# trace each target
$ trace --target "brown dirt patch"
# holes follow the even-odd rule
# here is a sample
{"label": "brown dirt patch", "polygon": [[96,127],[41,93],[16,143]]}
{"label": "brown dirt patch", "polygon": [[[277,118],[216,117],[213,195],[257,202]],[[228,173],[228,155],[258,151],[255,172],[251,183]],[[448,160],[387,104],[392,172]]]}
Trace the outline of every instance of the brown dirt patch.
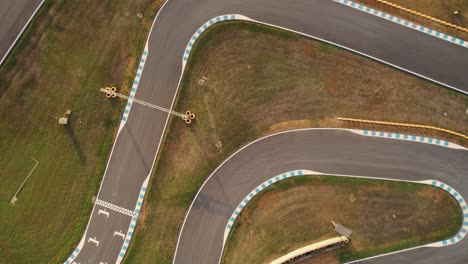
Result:
{"label": "brown dirt patch", "polygon": [[[328,254],[310,258],[310,263],[319,263],[322,259],[335,262],[341,251],[348,250],[358,255],[364,252],[384,253],[400,245],[413,246],[440,240],[456,233],[461,223],[461,211],[456,201],[444,191],[427,185],[382,181],[364,181],[342,178],[312,177],[280,183],[275,187],[255,198],[249,203],[237,220],[228,239],[222,263],[267,263],[285,254],[303,246],[338,235],[331,228],[331,220],[340,223],[353,230],[350,244],[343,248]],[[349,201],[350,194],[356,195],[356,201]]]}

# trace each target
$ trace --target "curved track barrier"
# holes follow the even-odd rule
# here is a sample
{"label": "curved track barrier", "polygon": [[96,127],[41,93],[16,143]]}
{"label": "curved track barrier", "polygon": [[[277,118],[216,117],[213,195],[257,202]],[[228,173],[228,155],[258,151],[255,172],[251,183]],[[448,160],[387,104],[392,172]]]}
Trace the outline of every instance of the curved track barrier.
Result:
{"label": "curved track barrier", "polygon": [[[240,215],[242,211],[253,198],[268,187],[280,181],[293,177],[309,177],[326,175],[336,177],[346,177],[368,179],[407,182],[418,183],[432,186],[444,190],[456,200],[462,212],[463,219],[458,232],[451,237],[442,240],[427,244],[410,248],[374,256],[357,261],[375,258],[385,255],[394,254],[409,250],[412,250],[424,247],[443,247],[455,244],[464,239],[468,232],[468,206],[465,200],[458,191],[446,183],[436,180],[428,180],[418,181],[404,180],[389,178],[384,178],[350,175],[330,174],[304,169],[290,171],[273,177],[261,184],[245,197],[234,211],[227,223],[225,229],[223,243],[223,252],[229,235],[235,222]],[[329,247],[339,246],[338,242],[327,244],[322,240],[323,244],[316,243],[291,252],[275,260],[269,264],[292,263],[297,260],[312,254],[317,253]],[[348,238],[341,236],[346,239],[339,243],[349,243]],[[219,262],[221,263],[222,253]]]}
{"label": "curved track barrier", "polygon": [[411,14],[414,15],[427,19],[446,26],[454,28],[461,31],[468,32],[468,29],[448,22],[443,20],[438,19],[433,17],[416,11],[393,3],[388,1],[382,0],[373,0],[377,2],[391,7]]}
{"label": "curved track barrier", "polygon": [[341,121],[350,122],[354,122],[370,124],[386,125],[393,126],[406,127],[413,128],[417,128],[434,130],[447,133],[453,135],[464,138],[464,139],[468,139],[468,136],[461,133],[460,133],[446,129],[431,126],[414,124],[401,123],[393,122],[378,121],[372,120],[357,119],[349,118],[344,118],[338,117],[337,119]]}
{"label": "curved track barrier", "polygon": [[457,38],[427,27],[414,23],[396,16],[391,15],[381,11],[366,6],[355,2],[350,0],[332,0],[336,2],[366,13],[372,15],[391,21],[398,24],[432,36],[464,47],[468,49],[468,42],[462,39]]}

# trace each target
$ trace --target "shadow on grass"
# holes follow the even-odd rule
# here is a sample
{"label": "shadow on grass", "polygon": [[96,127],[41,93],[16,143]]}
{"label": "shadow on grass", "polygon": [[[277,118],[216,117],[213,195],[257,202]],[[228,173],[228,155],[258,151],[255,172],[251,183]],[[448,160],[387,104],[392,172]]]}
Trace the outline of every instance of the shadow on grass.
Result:
{"label": "shadow on grass", "polygon": [[81,163],[84,164],[86,163],[86,156],[85,156],[80,144],[74,132],[71,122],[71,118],[69,118],[69,122],[65,127],[67,134],[71,140],[74,148],[79,158]]}

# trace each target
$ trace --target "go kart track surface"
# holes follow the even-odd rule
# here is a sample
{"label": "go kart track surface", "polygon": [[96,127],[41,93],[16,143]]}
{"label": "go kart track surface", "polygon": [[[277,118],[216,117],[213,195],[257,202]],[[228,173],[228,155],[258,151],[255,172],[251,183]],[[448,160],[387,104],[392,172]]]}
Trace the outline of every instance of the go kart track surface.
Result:
{"label": "go kart track surface", "polygon": [[[218,263],[221,256],[224,234],[228,221],[243,199],[260,184],[273,177],[289,171],[300,169],[316,171],[328,174],[343,174],[417,181],[428,180],[438,180],[456,188],[460,195],[465,197],[468,193],[468,180],[467,176],[468,166],[468,151],[461,149],[453,149],[424,143],[363,136],[347,130],[329,129],[305,129],[278,134],[264,138],[248,146],[232,156],[216,171],[200,190],[186,219],[179,241],[174,263]],[[361,263],[468,263],[468,240],[465,239],[451,246],[439,248],[422,248],[365,261]]]}
{"label": "go kart track surface", "polygon": [[12,47],[22,33],[25,28],[38,9],[42,4],[44,0],[2,0],[0,3],[0,65],[1,65]]}
{"label": "go kart track surface", "polygon": [[[144,58],[144,68],[136,83],[138,87],[135,98],[167,108],[171,108],[182,72],[182,60],[187,44],[199,27],[211,19],[224,14],[240,14],[257,21],[274,25],[324,39],[365,54],[467,93],[468,89],[468,49],[464,47],[365,13],[330,0],[297,0],[293,1],[257,0],[203,0],[191,1],[169,0],[160,11],[151,30]],[[243,197],[262,181],[275,175],[293,169],[308,169],[322,172],[420,180],[435,179],[446,183],[457,189],[463,197],[468,197],[466,177],[468,159],[467,152],[427,144],[366,137],[339,130],[311,130],[283,134],[260,141],[244,150],[223,165],[201,191],[182,231],[174,263],[217,263],[221,252],[223,234],[228,218]],[[66,262],[85,263],[119,263],[124,257],[133,232],[141,204],[168,118],[167,114],[134,103],[125,115],[115,142],[88,226],[77,248]],[[393,263],[398,260],[429,263],[468,263],[468,242],[463,241],[441,249],[420,249],[376,259],[371,263]],[[254,174],[266,179],[251,178]]]}
{"label": "go kart track surface", "polygon": [[[169,0],[160,11],[153,26],[147,45],[148,54],[145,58],[145,65],[134,97],[169,109],[176,93],[182,70],[182,59],[187,43],[200,26],[210,19],[220,15],[237,13],[264,22],[286,27],[344,45],[456,87],[467,88],[468,80],[463,71],[468,67],[468,49],[363,13],[332,1],[214,1],[185,1]],[[117,137],[99,193],[98,199],[131,211],[136,210],[143,183],[150,177],[153,164],[164,130],[168,115],[134,103]],[[132,221],[134,217],[109,209],[109,218],[99,212],[106,209],[100,205],[96,205],[74,261],[78,263],[120,262],[126,252],[127,242],[133,234]],[[217,263],[222,244],[215,244],[221,241],[200,236],[198,241],[198,232],[216,235],[213,228],[206,230],[195,230],[184,228],[175,263]],[[193,243],[206,244],[211,251],[191,247],[186,239],[185,232],[192,234],[187,238]],[[421,172],[428,168],[428,164],[419,162],[411,168],[411,172]],[[370,159],[359,161],[372,167],[375,162],[372,158],[379,149],[374,147],[375,152],[367,153]],[[401,177],[418,174],[398,173],[402,170],[398,167],[391,176],[397,175]],[[217,226],[225,226],[227,219],[218,218]],[[347,148],[359,148],[356,143],[350,142]],[[226,205],[226,215],[230,215],[233,208]],[[267,171],[274,162],[271,157],[267,168],[261,168]],[[363,169],[361,175],[370,175],[377,172],[367,172]],[[251,191],[251,186],[245,186],[244,194]],[[418,151],[416,156],[424,157],[424,151]],[[301,159],[290,154],[289,160]],[[453,261],[455,258],[445,256],[446,261]],[[219,229],[219,239],[223,237],[223,230]],[[344,174],[354,172],[341,168]],[[431,174],[420,174],[427,180]],[[460,184],[447,182],[457,188]],[[340,162],[340,156],[336,155],[336,162]],[[365,144],[372,146],[375,140]],[[459,175],[464,169],[457,170]],[[409,148],[413,149],[413,144],[409,144]],[[393,153],[399,157],[402,153]],[[316,171],[321,168],[309,168]],[[124,238],[118,234],[126,234]],[[328,173],[335,172],[323,170]]]}

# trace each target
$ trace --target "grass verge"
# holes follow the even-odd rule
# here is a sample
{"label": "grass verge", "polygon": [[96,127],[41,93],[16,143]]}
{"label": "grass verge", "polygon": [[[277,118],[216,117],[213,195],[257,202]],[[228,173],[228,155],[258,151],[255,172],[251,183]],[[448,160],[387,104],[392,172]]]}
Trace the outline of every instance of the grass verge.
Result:
{"label": "grass verge", "polygon": [[[443,190],[426,185],[413,183],[326,176],[311,176],[284,180],[270,187],[250,201],[234,224],[226,245],[222,263],[267,263],[296,249],[338,235],[332,228],[331,220],[340,223],[353,230],[351,241],[347,246],[331,252],[337,261],[344,262],[442,240],[457,233],[463,219],[461,210],[456,200]],[[321,263],[320,259],[313,257],[306,263]]]}
{"label": "grass verge", "polygon": [[[155,170],[132,244],[126,258],[125,263],[171,263],[181,225],[194,195],[205,179],[226,157],[241,146],[263,135],[286,129],[306,127],[341,127],[334,117],[344,115],[353,117],[429,124],[468,133],[468,117],[465,113],[468,103],[468,97],[449,91],[434,84],[340,49],[290,33],[268,27],[245,22],[233,22],[214,25],[209,28],[196,43],[183,77],[175,107],[176,111],[193,110],[197,115],[196,123],[188,127],[178,118],[171,119],[157,161]],[[202,87],[197,81],[205,75],[208,79]]]}
{"label": "grass verge", "polygon": [[[0,70],[0,225],[2,229],[0,236],[0,263],[57,263],[65,260],[80,238],[89,217],[92,196],[96,195],[113,139],[113,135],[123,107],[123,103],[109,103],[98,89],[108,84],[115,84],[123,93],[128,92],[128,84],[133,79],[136,65],[153,18],[162,1],[62,1],[46,1]],[[23,189],[15,205],[9,204],[10,200],[34,164],[31,156],[41,161]],[[72,110],[71,123],[66,127],[58,126],[58,119],[68,109]],[[137,13],[142,13],[144,18],[138,18]]]}

